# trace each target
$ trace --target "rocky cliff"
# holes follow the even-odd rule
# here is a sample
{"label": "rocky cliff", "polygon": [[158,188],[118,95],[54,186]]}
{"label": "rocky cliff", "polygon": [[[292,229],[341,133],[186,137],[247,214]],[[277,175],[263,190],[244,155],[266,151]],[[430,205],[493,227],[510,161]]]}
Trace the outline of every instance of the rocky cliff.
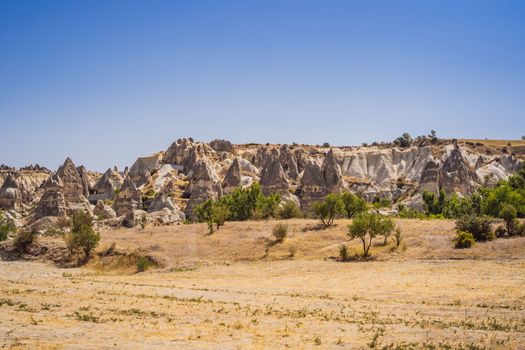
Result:
{"label": "rocky cliff", "polygon": [[354,147],[326,147],[306,145],[234,145],[224,140],[214,140],[209,144],[188,138],[176,140],[166,150],[147,157],[139,157],[129,170],[122,172],[110,168],[103,174],[93,174],[82,166],[76,167],[69,157],[51,178],[51,172],[39,169],[17,170],[7,167],[0,171],[0,205],[4,210],[18,211],[34,218],[69,215],[74,210],[92,211],[103,223],[132,226],[140,219],[165,224],[180,222],[186,215],[192,218],[194,206],[209,198],[217,199],[239,187],[246,187],[255,182],[259,182],[264,193],[279,193],[284,200],[293,200],[305,209],[327,194],[351,191],[371,201],[381,197],[394,202],[405,201],[412,203],[423,190],[436,192],[442,189],[448,194],[468,195],[483,185],[491,185],[518,170],[522,163],[521,157],[506,148],[453,140],[422,139],[410,147],[401,148],[390,144]]}

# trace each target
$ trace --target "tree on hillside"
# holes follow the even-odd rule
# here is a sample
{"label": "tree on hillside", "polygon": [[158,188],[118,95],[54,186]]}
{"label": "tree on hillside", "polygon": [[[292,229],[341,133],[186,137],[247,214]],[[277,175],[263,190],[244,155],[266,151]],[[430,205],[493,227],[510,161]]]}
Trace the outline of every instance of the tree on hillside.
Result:
{"label": "tree on hillside", "polygon": [[409,133],[405,132],[406,133],[403,133],[401,137],[396,138],[393,143],[397,146],[401,147],[402,148],[406,148],[411,146],[414,140],[413,139]]}

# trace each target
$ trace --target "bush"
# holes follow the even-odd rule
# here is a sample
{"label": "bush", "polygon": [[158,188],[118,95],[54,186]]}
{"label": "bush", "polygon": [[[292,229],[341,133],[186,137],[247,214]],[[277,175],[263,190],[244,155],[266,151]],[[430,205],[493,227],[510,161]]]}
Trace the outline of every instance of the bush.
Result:
{"label": "bush", "polygon": [[0,241],[3,241],[7,239],[10,232],[16,233],[17,228],[16,227],[13,223],[5,218],[4,214],[0,209]]}
{"label": "bush", "polygon": [[495,238],[495,234],[492,230],[491,223],[491,219],[483,216],[469,215],[461,218],[456,221],[456,230],[471,233],[476,241],[486,241],[491,240]]}
{"label": "bush", "polygon": [[302,215],[301,211],[299,207],[295,202],[291,201],[286,201],[278,210],[278,216],[282,219],[288,219],[301,217]]}
{"label": "bush", "polygon": [[396,146],[398,146],[402,148],[406,148],[410,146],[413,142],[414,141],[410,134],[405,132],[406,133],[403,133],[401,137],[396,138],[393,142]]}
{"label": "bush", "polygon": [[74,254],[78,255],[83,254],[82,262],[86,262],[90,259],[92,251],[98,246],[100,238],[100,234],[93,229],[93,219],[89,214],[82,211],[78,211],[73,214],[71,221],[71,232],[64,235],[64,239],[69,250],[72,255]]}
{"label": "bush", "polygon": [[228,206],[225,202],[221,201],[216,201],[209,199],[199,205],[195,209],[195,214],[200,222],[207,222],[210,235],[214,232],[214,224],[218,230],[225,222],[230,214]]}
{"label": "bush", "polygon": [[344,205],[344,210],[348,218],[351,218],[358,214],[367,210],[367,204],[365,200],[358,196],[349,192],[346,192],[341,195],[341,199]]}
{"label": "bush", "polygon": [[497,238],[501,238],[506,236],[507,235],[507,231],[505,227],[501,226],[498,226],[495,231],[495,235]]}
{"label": "bush", "polygon": [[237,187],[231,194],[224,196],[221,200],[227,207],[229,211],[227,219],[235,221],[244,221],[250,219],[266,219],[270,217],[277,217],[279,204],[282,200],[278,194],[273,194],[266,196],[263,194],[258,183],[254,183],[248,188]]}
{"label": "bush", "polygon": [[348,250],[346,246],[344,244],[340,246],[339,251],[340,260],[344,262],[349,260]]}
{"label": "bush", "polygon": [[139,256],[136,261],[137,272],[143,272],[153,265],[149,257],[143,256]]}
{"label": "bush", "polygon": [[272,233],[276,240],[276,242],[282,242],[286,238],[288,230],[288,226],[284,224],[277,224],[273,227],[272,232]]}
{"label": "bush", "polygon": [[15,250],[21,253],[26,252],[29,247],[30,246],[35,242],[37,234],[29,231],[20,231],[16,236],[13,242],[13,247],[14,245]]}
{"label": "bush", "polygon": [[396,244],[396,247],[399,247],[402,240],[402,233],[399,227],[397,227],[394,232],[394,236]]}
{"label": "bush", "polygon": [[344,204],[342,200],[340,195],[334,194],[330,194],[325,197],[323,201],[319,201],[314,203],[312,207],[314,215],[321,220],[322,224],[326,227],[331,226],[337,216],[344,213]]}
{"label": "bush", "polygon": [[361,240],[363,247],[363,256],[366,257],[369,255],[369,250],[372,244],[373,238],[380,236],[389,236],[394,231],[395,227],[393,220],[391,218],[382,216],[378,214],[360,213],[354,220],[352,224],[348,226],[348,236],[352,239],[357,238]]}
{"label": "bush", "polygon": [[455,244],[455,248],[460,249],[470,248],[470,247],[474,245],[476,241],[474,237],[471,232],[458,231],[456,238],[454,240]]}

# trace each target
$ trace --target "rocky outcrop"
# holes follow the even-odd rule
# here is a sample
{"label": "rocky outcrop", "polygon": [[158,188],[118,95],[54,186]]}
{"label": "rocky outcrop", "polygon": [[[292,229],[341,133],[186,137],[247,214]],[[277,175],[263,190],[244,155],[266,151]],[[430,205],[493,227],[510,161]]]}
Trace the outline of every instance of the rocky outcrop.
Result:
{"label": "rocky outcrop", "polygon": [[114,207],[117,216],[123,216],[123,225],[127,227],[134,227],[137,223],[137,216],[136,211],[142,209],[142,203],[141,192],[137,188],[130,176],[127,176],[124,180],[123,184],[118,193],[115,200]]}
{"label": "rocky outcrop", "polygon": [[231,165],[230,165],[222,183],[223,194],[228,194],[232,192],[237,187],[242,186],[242,178],[239,160],[238,158],[235,158]]}
{"label": "rocky outcrop", "polygon": [[328,194],[326,188],[326,184],[323,173],[321,167],[316,161],[311,161],[306,164],[301,182],[300,193],[301,204],[303,209],[307,209],[316,201],[321,200]]}
{"label": "rocky outcrop", "polygon": [[86,198],[89,197],[91,189],[92,189],[93,185],[87,170],[84,166],[80,166],[76,168],[81,178],[82,185],[83,189],[83,194]]}
{"label": "rocky outcrop", "polygon": [[289,193],[289,183],[285,173],[277,156],[273,156],[270,160],[267,161],[265,166],[262,171],[260,182],[262,192],[266,195],[273,193],[277,193],[282,195]]}
{"label": "rocky outcrop", "polygon": [[111,207],[107,205],[101,200],[99,200],[96,205],[93,211],[93,214],[96,215],[99,220],[102,220],[113,219],[117,217],[116,212]]}
{"label": "rocky outcrop", "polygon": [[66,203],[76,203],[83,202],[87,199],[84,196],[84,187],[82,178],[76,168],[72,160],[68,157],[63,164],[58,170],[56,174],[61,180],[63,185],[63,190],[64,196]]}
{"label": "rocky outcrop", "polygon": [[211,141],[209,145],[217,152],[233,152],[234,148],[230,141],[217,139],[212,141]]}
{"label": "rocky outcrop", "polygon": [[470,194],[476,190],[480,181],[474,169],[471,168],[463,156],[457,144],[446,159],[439,171],[439,187],[444,190],[446,194],[450,195],[455,193],[464,194]]}
{"label": "rocky outcrop", "polygon": [[22,203],[22,194],[20,190],[19,185],[15,178],[12,174],[9,174],[5,180],[0,188],[0,209],[6,210],[10,210],[12,209],[17,210],[21,209]]}
{"label": "rocky outcrop", "polygon": [[183,168],[181,170],[187,173],[192,170],[196,164],[199,158],[215,155],[215,151],[209,145],[195,142],[190,138],[182,138],[172,143],[165,153],[163,162],[167,164],[174,164],[179,165]]}
{"label": "rocky outcrop", "polygon": [[222,191],[220,179],[208,160],[204,159],[198,161],[195,165],[193,173],[187,193],[189,193],[189,199],[185,211],[186,216],[192,219],[194,219],[193,213],[194,207],[208,199],[219,199],[222,195]]}
{"label": "rocky outcrop", "polygon": [[136,160],[129,170],[129,175],[137,187],[140,187],[145,184],[149,182],[154,171],[158,170],[161,166],[161,162],[162,158],[161,154],[157,154],[150,157],[141,157]]}
{"label": "rocky outcrop", "polygon": [[419,183],[420,191],[423,192],[427,191],[428,192],[438,193],[440,188],[440,166],[439,162],[435,161],[429,161],[423,170]]}
{"label": "rocky outcrop", "polygon": [[51,216],[58,217],[62,217],[66,215],[66,202],[64,192],[64,185],[62,179],[56,174],[50,178],[46,181],[45,186],[45,191],[42,196],[38,204],[36,211],[36,219]]}
{"label": "rocky outcrop", "polygon": [[109,168],[99,179],[93,187],[93,194],[89,197],[90,201],[95,203],[99,200],[104,200],[113,198],[116,193],[120,190],[124,180],[118,171]]}
{"label": "rocky outcrop", "polygon": [[289,147],[286,143],[285,145],[281,146],[279,160],[284,171],[288,178],[292,180],[297,180],[299,176],[299,171],[296,157],[293,151]]}
{"label": "rocky outcrop", "polygon": [[321,169],[323,176],[326,189],[327,193],[338,193],[342,192],[345,187],[340,167],[336,161],[333,149],[330,149],[326,155],[323,162]]}

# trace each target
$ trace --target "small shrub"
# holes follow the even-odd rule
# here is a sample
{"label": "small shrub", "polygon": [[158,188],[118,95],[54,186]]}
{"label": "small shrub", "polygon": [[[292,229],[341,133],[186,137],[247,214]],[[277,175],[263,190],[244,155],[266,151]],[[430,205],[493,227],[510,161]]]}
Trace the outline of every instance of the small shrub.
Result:
{"label": "small shrub", "polygon": [[402,233],[399,227],[397,227],[394,232],[394,236],[396,244],[396,247],[399,247],[401,243],[402,239]]}
{"label": "small shrub", "polygon": [[13,247],[14,245],[15,250],[21,253],[26,252],[29,247],[30,246],[35,242],[37,234],[29,231],[20,231],[16,236],[13,242]]}
{"label": "small shrub", "polygon": [[288,219],[301,217],[302,215],[301,211],[299,207],[295,202],[291,201],[286,201],[278,210],[278,216],[282,219]]}
{"label": "small shrub", "polygon": [[15,233],[16,233],[17,228],[12,222],[8,220],[4,217],[4,213],[0,210],[0,241],[3,241],[7,239],[10,232]]}
{"label": "small shrub", "polygon": [[344,261],[348,261],[349,257],[348,253],[348,249],[347,248],[344,244],[340,246],[339,250],[339,254],[341,261],[346,262]]}
{"label": "small shrub", "polygon": [[462,249],[469,248],[474,245],[476,241],[472,233],[463,231],[459,231],[457,234],[456,238],[454,240],[456,249]]}
{"label": "small shrub", "polygon": [[295,256],[297,249],[298,248],[294,245],[292,245],[288,247],[289,257],[292,258]]}
{"label": "small shrub", "polygon": [[286,238],[288,230],[288,226],[284,224],[277,224],[273,227],[272,232],[272,233],[275,238],[276,242],[281,242]]}
{"label": "small shrub", "polygon": [[326,142],[324,142],[323,145],[323,147],[330,147],[330,143]]}
{"label": "small shrub", "polygon": [[507,231],[505,227],[501,226],[500,226],[496,228],[495,233],[496,237],[499,238],[505,237],[507,235]]}
{"label": "small shrub", "polygon": [[144,213],[143,213],[140,220],[140,225],[142,230],[144,230],[147,224],[147,215]]}
{"label": "small shrub", "polygon": [[491,240],[495,238],[495,234],[492,230],[491,223],[491,219],[486,217],[473,215],[469,215],[461,218],[456,221],[456,230],[471,233],[476,241],[486,241]]}
{"label": "small shrub", "polygon": [[149,257],[143,256],[139,256],[136,261],[137,272],[143,272],[153,265]]}

